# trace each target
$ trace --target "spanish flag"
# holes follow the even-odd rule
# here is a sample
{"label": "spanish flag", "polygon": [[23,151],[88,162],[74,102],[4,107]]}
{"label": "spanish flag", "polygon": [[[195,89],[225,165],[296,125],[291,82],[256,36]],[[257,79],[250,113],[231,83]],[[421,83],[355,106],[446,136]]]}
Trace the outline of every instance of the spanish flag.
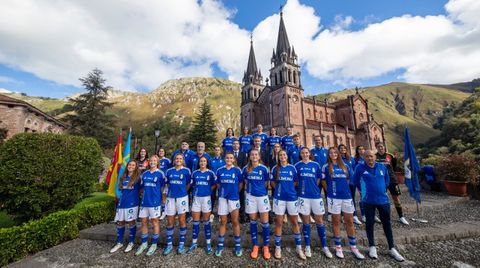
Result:
{"label": "spanish flag", "polygon": [[116,180],[118,176],[118,173],[120,169],[120,165],[122,164],[122,134],[120,133],[119,137],[118,137],[116,146],[114,151],[114,155],[111,161],[111,162],[106,178],[106,184],[109,186],[107,191],[108,195],[113,196],[115,195],[115,192]]}
{"label": "spanish flag", "polygon": [[[115,186],[114,190],[115,192],[116,198],[120,198],[121,196],[121,192],[119,189],[119,184],[120,178],[125,171],[128,163],[130,160],[130,149],[132,132],[132,128],[130,128],[129,134],[126,141],[125,148],[123,152],[123,156],[120,162],[119,160],[119,163],[121,163],[120,168],[118,172],[118,174],[116,178],[115,184],[111,181],[111,184],[114,184]],[[110,186],[109,189],[110,191]]]}

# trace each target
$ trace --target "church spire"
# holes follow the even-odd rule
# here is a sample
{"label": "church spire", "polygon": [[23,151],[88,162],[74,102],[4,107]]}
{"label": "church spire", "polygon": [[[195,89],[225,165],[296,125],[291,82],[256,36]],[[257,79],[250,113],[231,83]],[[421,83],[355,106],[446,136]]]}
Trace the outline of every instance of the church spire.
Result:
{"label": "church spire", "polygon": [[246,84],[254,82],[254,83],[260,81],[261,84],[262,79],[261,74],[257,66],[256,61],[253,45],[252,35],[251,35],[249,56],[247,65],[247,69],[244,75],[243,81],[245,85]]}
{"label": "church spire", "polygon": [[280,57],[283,52],[287,53],[288,57],[289,56],[288,54],[290,50],[290,46],[287,34],[286,29],[283,18],[283,11],[281,11],[280,14],[280,23],[278,35],[276,51],[277,55],[277,57]]}

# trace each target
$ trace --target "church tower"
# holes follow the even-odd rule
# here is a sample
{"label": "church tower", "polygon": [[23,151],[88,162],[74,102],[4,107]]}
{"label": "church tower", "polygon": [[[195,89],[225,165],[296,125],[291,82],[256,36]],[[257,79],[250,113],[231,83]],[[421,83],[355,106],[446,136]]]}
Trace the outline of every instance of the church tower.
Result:
{"label": "church tower", "polygon": [[294,47],[290,45],[283,17],[283,12],[280,12],[280,22],[276,49],[273,50],[271,61],[272,67],[270,70],[272,111],[273,117],[272,126],[277,128],[281,133],[285,133],[288,126],[293,128],[294,133],[299,133],[302,137],[302,142],[304,142],[305,136],[304,118],[303,111],[303,104],[304,92],[301,85],[301,74],[297,56]]}
{"label": "church tower", "polygon": [[261,83],[263,78],[260,71],[257,67],[253,45],[253,41],[251,39],[250,45],[250,49],[247,67],[243,77],[241,93],[242,97],[241,108],[241,127],[247,126],[251,128],[256,125],[255,107],[255,103],[257,99],[260,95],[265,86]]}

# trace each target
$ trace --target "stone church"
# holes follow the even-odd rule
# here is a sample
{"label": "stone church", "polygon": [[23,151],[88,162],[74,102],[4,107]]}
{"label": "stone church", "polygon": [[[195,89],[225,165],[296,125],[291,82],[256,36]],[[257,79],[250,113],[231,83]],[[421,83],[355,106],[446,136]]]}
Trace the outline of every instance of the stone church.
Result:
{"label": "stone church", "polygon": [[368,149],[373,148],[376,142],[385,140],[383,124],[377,123],[368,111],[368,101],[361,96],[357,90],[355,95],[351,95],[346,99],[330,102],[326,99],[320,100],[314,97],[305,97],[301,82],[301,73],[297,55],[293,45],[290,45],[282,13],[280,13],[280,21],[277,44],[272,53],[270,74],[264,84],[261,72],[257,67],[252,40],[251,43],[247,68],[244,74],[241,94],[242,98],[241,105],[241,127],[248,127],[254,132],[258,124],[262,124],[266,131],[273,127],[277,129],[278,135],[284,135],[288,126],[292,127],[294,133],[300,135],[303,146],[312,147],[315,135],[321,135],[326,147],[336,146],[344,144],[350,149],[350,153],[354,154],[356,146],[361,145]]}

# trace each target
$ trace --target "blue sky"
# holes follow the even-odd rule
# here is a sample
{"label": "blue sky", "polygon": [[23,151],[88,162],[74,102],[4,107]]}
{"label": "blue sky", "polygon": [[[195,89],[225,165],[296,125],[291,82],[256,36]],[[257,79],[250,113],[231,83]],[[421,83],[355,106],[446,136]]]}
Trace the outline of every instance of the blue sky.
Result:
{"label": "blue sky", "polygon": [[[347,87],[376,85],[396,81],[428,83],[450,83],[468,81],[479,76],[479,63],[471,63],[480,56],[477,40],[480,30],[477,16],[480,6],[472,0],[421,0],[358,1],[354,0],[297,0],[281,1],[265,0],[185,1],[174,6],[153,1],[149,4],[130,6],[133,4],[116,5],[107,3],[84,5],[78,1],[46,4],[29,0],[22,7],[13,1],[0,3],[0,18],[3,11],[14,15],[8,27],[5,20],[0,19],[0,39],[9,41],[0,43],[0,89],[22,92],[35,96],[64,97],[82,91],[77,80],[95,67],[102,69],[109,83],[120,90],[150,91],[169,79],[187,76],[215,76],[240,81],[247,63],[249,33],[253,32],[257,62],[265,78],[269,67],[268,57],[276,43],[279,6],[285,4],[284,15],[290,42],[294,46],[302,64],[302,81],[307,95],[339,90]],[[468,41],[473,43],[469,50],[464,51]]]}

